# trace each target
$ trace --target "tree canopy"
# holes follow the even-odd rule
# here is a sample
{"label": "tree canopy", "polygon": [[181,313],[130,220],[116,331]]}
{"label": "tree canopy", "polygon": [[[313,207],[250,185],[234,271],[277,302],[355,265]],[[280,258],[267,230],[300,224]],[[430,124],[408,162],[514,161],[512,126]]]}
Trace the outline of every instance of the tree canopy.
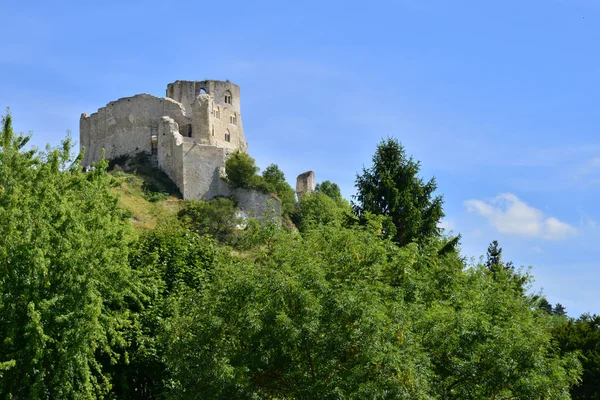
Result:
{"label": "tree canopy", "polygon": [[[389,139],[379,145],[372,166],[356,179],[360,190],[354,212],[335,184],[325,181],[292,208],[298,231],[272,220],[238,222],[234,202],[228,199],[180,202],[172,215],[153,226],[134,230],[128,213],[118,207],[114,180],[102,161],[86,174],[71,153],[71,140],[42,152],[27,148],[27,136],[14,134],[9,114],[3,120],[0,142],[0,398],[36,398],[211,399],[215,398],[276,399],[346,398],[351,399],[541,399],[598,399],[598,317],[587,315],[576,321],[567,318],[560,303],[545,313],[541,296],[525,293],[532,279],[503,261],[497,241],[489,245],[487,261],[468,264],[457,251],[444,251],[452,240],[433,228],[441,216],[441,197],[433,197],[436,183],[418,178],[418,164],[406,156],[399,142]],[[284,174],[273,164],[262,174],[263,184],[283,187]],[[252,159],[236,155],[242,176],[258,176]]]}
{"label": "tree canopy", "polygon": [[442,208],[443,202],[441,195],[433,195],[437,187],[434,177],[426,182],[418,175],[420,170],[420,163],[407,155],[405,150],[398,140],[389,138],[380,142],[372,159],[373,165],[368,168],[363,168],[362,174],[357,175],[356,180],[357,193],[355,197],[354,209],[359,217],[363,217],[367,213],[388,216],[395,229],[389,231],[388,235],[399,245],[405,245],[413,241],[422,241],[427,238],[436,237],[440,234],[439,222],[444,215]]}

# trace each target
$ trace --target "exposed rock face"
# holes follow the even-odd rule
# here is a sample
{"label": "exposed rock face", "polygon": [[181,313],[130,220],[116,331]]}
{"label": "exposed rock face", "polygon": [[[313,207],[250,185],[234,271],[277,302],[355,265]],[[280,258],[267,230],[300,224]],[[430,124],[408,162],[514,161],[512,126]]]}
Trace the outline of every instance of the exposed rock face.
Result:
{"label": "exposed rock face", "polygon": [[308,171],[298,175],[296,185],[296,190],[299,201],[304,194],[314,192],[315,188],[315,179],[313,171]]}

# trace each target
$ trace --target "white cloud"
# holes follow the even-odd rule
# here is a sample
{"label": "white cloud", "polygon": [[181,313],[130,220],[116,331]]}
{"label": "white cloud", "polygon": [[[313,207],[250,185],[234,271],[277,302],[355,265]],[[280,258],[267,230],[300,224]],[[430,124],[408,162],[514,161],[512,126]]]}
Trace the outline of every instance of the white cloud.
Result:
{"label": "white cloud", "polygon": [[501,233],[511,234],[519,236],[532,237],[538,237],[551,240],[560,240],[576,233],[576,229],[572,226],[553,217],[548,217],[544,215],[542,211],[528,205],[513,194],[507,193],[499,195],[491,201],[489,203],[481,200],[467,200],[464,204],[469,212],[474,212],[488,219],[489,223]]}

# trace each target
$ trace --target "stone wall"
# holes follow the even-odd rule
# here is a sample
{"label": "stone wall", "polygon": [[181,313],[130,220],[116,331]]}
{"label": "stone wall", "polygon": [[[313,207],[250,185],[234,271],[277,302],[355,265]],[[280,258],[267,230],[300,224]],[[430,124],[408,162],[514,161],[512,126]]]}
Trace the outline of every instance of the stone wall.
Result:
{"label": "stone wall", "polygon": [[308,171],[299,175],[298,174],[296,185],[296,191],[299,201],[304,194],[314,192],[315,188],[315,177],[313,171]]}
{"label": "stone wall", "polygon": [[[224,81],[206,80],[208,81],[177,81],[169,84],[166,93],[167,97],[171,98],[182,104],[190,116],[194,114],[194,138],[198,130],[198,139],[204,144],[210,144],[225,148],[247,152],[248,148],[244,133],[240,108],[240,87],[230,82]],[[231,103],[225,103],[225,95],[231,95]],[[208,110],[208,119],[205,118],[205,110]],[[229,141],[225,139],[229,136]]]}
{"label": "stone wall", "polygon": [[184,184],[183,173],[183,142],[187,139],[179,133],[179,126],[172,118],[166,117],[162,117],[159,125],[158,148],[157,156],[159,168],[166,173],[169,177],[177,186],[183,195]]}
{"label": "stone wall", "polygon": [[280,200],[273,195],[264,193],[256,190],[238,189],[234,189],[231,193],[238,203],[238,207],[242,210],[243,216],[255,218],[261,220],[265,218],[272,218],[281,221],[281,217],[282,213]]}
{"label": "stone wall", "polygon": [[152,135],[158,135],[158,127],[162,116],[170,116],[180,127],[189,125],[192,122],[181,105],[171,99],[160,98],[145,94],[141,94],[132,97],[120,99],[109,103],[91,115],[83,114],[80,119],[80,142],[85,151],[83,165],[88,165],[100,159],[102,149],[106,149],[106,159],[112,159],[126,155],[132,156],[140,152],[151,153],[151,141]]}

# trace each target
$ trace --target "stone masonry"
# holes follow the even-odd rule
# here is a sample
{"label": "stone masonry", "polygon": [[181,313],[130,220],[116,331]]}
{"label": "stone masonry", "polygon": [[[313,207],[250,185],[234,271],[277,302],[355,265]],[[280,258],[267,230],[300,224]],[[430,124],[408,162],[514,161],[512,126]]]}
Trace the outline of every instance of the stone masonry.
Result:
{"label": "stone masonry", "polygon": [[[109,160],[124,156],[133,156],[141,152],[145,153],[155,160],[159,168],[165,172],[178,187],[184,199],[207,200],[216,196],[228,196],[233,192],[221,178],[227,158],[236,151],[247,152],[248,148],[244,133],[240,109],[240,87],[228,81],[178,81],[168,84],[165,98],[144,94],[140,94],[111,102],[91,115],[82,114],[80,120],[80,144],[84,152],[83,165],[87,166],[99,160],[104,148],[105,158]],[[256,204],[258,194],[253,194],[251,204]],[[269,202],[273,196],[265,195],[264,203]],[[274,197],[274,202],[280,202]]]}

